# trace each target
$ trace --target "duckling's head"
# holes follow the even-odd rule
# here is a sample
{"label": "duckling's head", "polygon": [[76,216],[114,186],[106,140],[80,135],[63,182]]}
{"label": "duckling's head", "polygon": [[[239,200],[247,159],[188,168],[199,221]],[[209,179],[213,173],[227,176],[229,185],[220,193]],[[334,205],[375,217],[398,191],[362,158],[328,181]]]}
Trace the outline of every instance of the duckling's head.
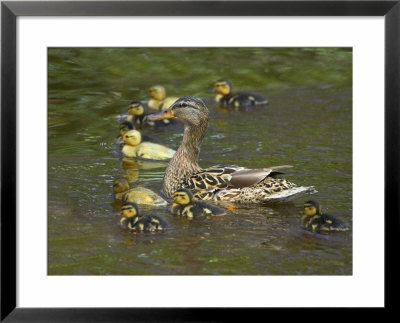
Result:
{"label": "duckling's head", "polygon": [[118,179],[114,180],[113,187],[114,194],[115,193],[120,193],[128,191],[130,189],[129,184],[129,182],[124,178],[120,178],[122,179]]}
{"label": "duckling's head", "polygon": [[189,190],[185,189],[181,188],[183,189],[178,189],[173,195],[173,202],[177,204],[185,206],[191,203],[193,199],[193,195],[192,194]]}
{"label": "duckling's head", "polygon": [[232,84],[229,80],[225,79],[220,79],[216,81],[213,86],[214,91],[224,96],[230,94],[232,90]]}
{"label": "duckling's head", "polygon": [[125,121],[120,124],[120,134],[122,138],[126,132],[133,129],[133,125],[132,123],[128,121]]}
{"label": "duckling's head", "polygon": [[207,125],[208,121],[209,112],[206,106],[202,100],[198,98],[190,96],[180,98],[171,106],[166,110],[147,116],[148,120],[155,121],[157,120],[179,118],[186,126],[194,126]]}
{"label": "duckling's head", "polygon": [[160,85],[156,85],[151,87],[150,87],[148,91],[148,95],[153,99],[159,101],[164,100],[166,96],[166,92],[164,87]]}
{"label": "duckling's head", "polygon": [[128,130],[123,136],[123,140],[125,143],[126,144],[132,146],[136,146],[140,144],[142,140],[142,137],[140,132],[136,130]]}
{"label": "duckling's head", "polygon": [[120,216],[124,217],[125,218],[132,218],[139,215],[139,210],[137,204],[132,202],[124,202],[121,208]]}
{"label": "duckling's head", "polygon": [[317,202],[313,200],[309,200],[304,203],[304,215],[307,216],[312,216],[319,215],[321,212],[321,208],[318,202]]}
{"label": "duckling's head", "polygon": [[144,114],[145,111],[144,106],[142,102],[137,100],[132,100],[134,101],[131,101],[129,106],[128,109],[128,115],[140,116]]}

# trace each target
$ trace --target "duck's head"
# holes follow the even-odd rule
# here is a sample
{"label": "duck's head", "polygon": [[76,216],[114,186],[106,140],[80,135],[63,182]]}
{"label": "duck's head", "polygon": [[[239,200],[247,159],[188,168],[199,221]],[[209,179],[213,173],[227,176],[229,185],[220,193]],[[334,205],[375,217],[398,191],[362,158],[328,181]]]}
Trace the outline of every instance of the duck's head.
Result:
{"label": "duck's head", "polygon": [[192,194],[189,190],[183,188],[178,190],[173,194],[173,202],[180,205],[184,206],[189,204],[191,203],[193,199],[193,195]]}
{"label": "duck's head", "polygon": [[124,202],[121,208],[120,215],[121,217],[129,219],[139,215],[139,210],[137,204],[132,202]]}
{"label": "duck's head", "polygon": [[127,131],[128,133],[128,131],[133,129],[133,125],[132,123],[128,121],[125,121],[120,124],[120,135],[122,138]]}
{"label": "duck's head", "polygon": [[321,212],[321,208],[318,202],[317,202],[313,200],[309,200],[304,203],[304,215],[308,217],[308,216],[312,216],[319,215]]}
{"label": "duck's head", "polygon": [[128,109],[128,115],[140,116],[144,114],[145,111],[144,106],[142,102],[137,100],[132,100],[134,101],[131,101],[129,106]]}
{"label": "duck's head", "polygon": [[180,98],[166,110],[161,111],[147,116],[147,120],[154,121],[166,119],[172,119],[177,118],[182,121],[185,125],[190,126],[199,126],[208,123],[208,118],[209,112],[206,106],[202,100],[198,98],[190,96]]}
{"label": "duck's head", "polygon": [[128,191],[130,189],[128,181],[124,178],[120,178],[122,179],[118,179],[114,180],[113,187],[114,194],[115,193],[120,193]]}
{"label": "duck's head", "polygon": [[136,130],[128,130],[123,136],[123,140],[125,144],[132,146],[136,146],[140,144],[142,140],[142,137],[140,132]]}
{"label": "duck's head", "polygon": [[153,99],[157,101],[159,101],[164,100],[166,96],[166,92],[164,87],[160,85],[155,85],[151,87],[150,87],[148,91],[148,95]]}
{"label": "duck's head", "polygon": [[213,88],[214,92],[218,92],[217,93],[225,96],[230,94],[232,90],[232,84],[229,80],[225,79],[219,79],[214,83]]}

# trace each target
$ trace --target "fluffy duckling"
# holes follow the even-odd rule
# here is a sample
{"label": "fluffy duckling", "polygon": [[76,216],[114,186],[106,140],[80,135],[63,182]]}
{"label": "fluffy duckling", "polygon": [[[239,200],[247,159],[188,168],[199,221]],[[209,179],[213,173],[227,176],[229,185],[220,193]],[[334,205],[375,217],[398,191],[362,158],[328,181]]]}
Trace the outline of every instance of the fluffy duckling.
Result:
{"label": "fluffy duckling", "polygon": [[204,202],[194,201],[192,193],[186,189],[178,189],[173,195],[173,203],[171,209],[171,213],[180,216],[185,217],[191,220],[198,217],[205,216],[216,216],[225,215],[226,213],[224,209],[214,206]]}
{"label": "fluffy duckling", "polygon": [[342,221],[330,215],[322,213],[319,203],[313,200],[309,200],[304,203],[304,214],[302,218],[302,223],[306,229],[310,230],[314,232],[327,231],[345,231],[349,230],[348,225]]}
{"label": "fluffy duckling", "polygon": [[130,189],[129,182],[124,178],[116,179],[113,184],[113,189],[115,198],[119,200],[123,200],[125,202],[132,202],[138,204],[144,205],[161,206],[166,206],[167,202],[161,197],[149,189],[142,187],[138,186]]}
{"label": "fluffy duckling", "polygon": [[158,111],[166,109],[167,109],[179,98],[173,97],[166,97],[166,92],[164,87],[160,85],[156,85],[149,88],[148,93],[150,97],[150,100],[148,101],[148,105],[150,109]]}
{"label": "fluffy duckling", "polygon": [[127,115],[128,113],[128,119],[131,123],[136,125],[140,125],[140,126],[144,124],[144,119],[147,113],[147,108],[144,103],[138,100],[132,100],[129,105],[128,108]]}
{"label": "fluffy duckling", "polygon": [[126,202],[122,205],[120,215],[121,217],[120,224],[122,228],[131,230],[137,232],[151,232],[162,231],[167,228],[167,224],[164,220],[159,217],[152,215],[139,215],[139,209],[136,203]]}
{"label": "fluffy duckling", "polygon": [[234,108],[236,110],[247,109],[255,105],[260,105],[268,103],[268,99],[258,94],[251,93],[247,92],[240,92],[232,93],[232,84],[229,80],[225,79],[220,79],[215,82],[213,86],[213,90],[217,93],[215,100],[218,104],[224,107]]}
{"label": "fluffy duckling", "polygon": [[126,157],[137,157],[154,160],[167,160],[173,157],[176,151],[167,147],[156,143],[150,142],[142,142],[142,136],[140,132],[136,130],[130,130],[123,135],[123,139],[125,144],[123,147],[122,152]]}
{"label": "fluffy duckling", "polygon": [[[133,122],[127,120],[120,123],[120,131],[118,136],[116,137],[119,138],[123,138],[123,137],[127,131],[134,130]],[[151,137],[146,135],[142,135],[142,140],[145,141],[154,142],[158,142],[157,140]]]}

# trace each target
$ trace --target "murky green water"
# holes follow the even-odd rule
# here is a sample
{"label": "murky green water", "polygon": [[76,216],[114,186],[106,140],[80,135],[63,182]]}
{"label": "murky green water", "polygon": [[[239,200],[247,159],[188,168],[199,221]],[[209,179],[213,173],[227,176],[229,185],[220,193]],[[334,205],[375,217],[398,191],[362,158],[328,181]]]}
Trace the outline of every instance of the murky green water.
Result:
{"label": "murky green water", "polygon": [[[48,273],[52,275],[136,275],[140,274],[171,275],[207,275],[211,274],[234,275],[347,275],[352,274],[352,232],[317,235],[301,230],[299,212],[307,196],[289,204],[241,207],[218,219],[190,222],[173,218],[164,208],[148,211],[166,218],[170,230],[161,234],[131,234],[120,229],[118,213],[121,203],[113,199],[112,186],[113,179],[127,174],[134,185],[141,185],[159,192],[165,166],[144,164],[133,165],[130,169],[123,169],[120,148],[116,142],[118,127],[117,116],[125,111],[131,99],[144,99],[149,86],[162,83],[170,96],[195,95],[211,101],[213,95],[207,92],[213,81],[223,77],[229,78],[238,90],[250,90],[268,96],[270,105],[247,113],[217,109],[208,101],[211,116],[209,128],[202,147],[200,164],[205,167],[221,163],[238,164],[253,168],[286,164],[295,166],[286,177],[299,185],[314,185],[318,191],[314,196],[328,212],[352,224],[352,54],[350,49],[277,48],[267,49],[242,48],[208,49],[125,49],[121,48],[65,49],[49,49],[48,156],[49,161],[48,230]],[[144,133],[158,139],[172,148],[177,148],[182,138],[181,131],[166,129],[146,129]]]}

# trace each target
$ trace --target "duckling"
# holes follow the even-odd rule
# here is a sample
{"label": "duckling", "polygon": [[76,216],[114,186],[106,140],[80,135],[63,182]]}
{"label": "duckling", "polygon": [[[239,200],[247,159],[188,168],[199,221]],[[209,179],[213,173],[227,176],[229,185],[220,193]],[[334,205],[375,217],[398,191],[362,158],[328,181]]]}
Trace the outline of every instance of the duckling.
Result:
{"label": "duckling", "polygon": [[229,80],[225,79],[219,79],[214,83],[213,88],[214,92],[217,92],[215,99],[216,102],[223,107],[233,108],[236,110],[245,110],[255,105],[260,105],[268,103],[268,99],[258,94],[251,93],[247,92],[240,92],[232,93],[232,84]]}
{"label": "duckling", "polygon": [[173,203],[171,209],[172,214],[181,216],[185,217],[191,220],[198,217],[203,216],[219,216],[227,214],[224,209],[208,204],[204,202],[194,201],[192,193],[187,189],[180,188],[173,195]]}
{"label": "duckling", "polygon": [[131,230],[137,232],[149,232],[162,231],[167,228],[167,224],[164,220],[157,216],[151,215],[139,215],[139,209],[136,203],[126,202],[122,205],[120,215],[121,217],[120,224],[122,228]]}
{"label": "duckling", "polygon": [[[127,120],[120,123],[120,131],[118,136],[116,137],[119,138],[123,138],[124,134],[129,131],[134,129],[133,123],[130,121]],[[146,135],[142,135],[142,140],[152,142],[158,142],[157,140],[151,137]]]}
{"label": "duckling", "polygon": [[322,213],[319,203],[313,200],[309,200],[304,203],[304,214],[302,218],[302,223],[306,229],[308,229],[314,232],[327,231],[346,231],[350,229],[347,224],[341,220],[334,217],[330,215]]}
{"label": "duckling", "polygon": [[132,188],[130,188],[129,182],[124,178],[119,179],[115,179],[113,184],[113,188],[115,199],[122,200],[125,202],[132,202],[138,204],[144,205],[161,206],[166,206],[167,202],[161,197],[149,189],[139,186]]}
{"label": "duckling", "polygon": [[153,110],[157,110],[158,111],[167,109],[179,98],[171,97],[166,98],[166,92],[164,87],[160,85],[156,85],[149,88],[148,93],[151,99],[148,102],[148,107]]}
{"label": "duckling", "polygon": [[128,120],[133,124],[142,126],[144,123],[144,119],[147,113],[147,108],[144,103],[138,100],[133,100],[129,103],[127,114],[128,112]]}
{"label": "duckling", "polygon": [[167,147],[156,143],[148,142],[142,142],[142,136],[140,132],[136,130],[130,130],[124,134],[123,139],[125,143],[123,147],[122,152],[126,157],[139,157],[147,159],[156,160],[167,160],[171,158],[175,154],[175,150],[171,149]]}

